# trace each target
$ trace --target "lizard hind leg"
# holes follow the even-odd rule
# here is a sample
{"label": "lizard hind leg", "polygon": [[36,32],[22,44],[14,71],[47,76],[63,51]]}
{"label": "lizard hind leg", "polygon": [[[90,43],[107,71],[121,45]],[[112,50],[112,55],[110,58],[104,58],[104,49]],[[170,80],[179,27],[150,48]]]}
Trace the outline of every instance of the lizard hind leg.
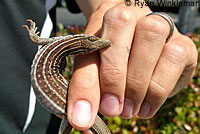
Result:
{"label": "lizard hind leg", "polygon": [[36,24],[36,23],[30,19],[26,19],[28,20],[26,21],[30,23],[30,28],[26,25],[22,25],[22,27],[24,27],[28,32],[30,38],[32,42],[36,44],[37,45],[46,45],[55,41],[55,39],[53,38],[41,38],[37,35],[41,32],[37,32],[38,27],[37,29]]}

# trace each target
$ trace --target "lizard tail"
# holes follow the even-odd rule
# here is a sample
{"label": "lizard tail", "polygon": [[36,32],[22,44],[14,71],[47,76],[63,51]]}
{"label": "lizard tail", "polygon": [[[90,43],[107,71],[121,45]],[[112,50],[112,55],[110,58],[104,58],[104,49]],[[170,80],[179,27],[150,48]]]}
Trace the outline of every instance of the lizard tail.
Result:
{"label": "lizard tail", "polygon": [[63,118],[61,123],[60,126],[58,134],[70,134],[70,133],[72,129],[72,127],[69,123],[67,119],[66,114]]}

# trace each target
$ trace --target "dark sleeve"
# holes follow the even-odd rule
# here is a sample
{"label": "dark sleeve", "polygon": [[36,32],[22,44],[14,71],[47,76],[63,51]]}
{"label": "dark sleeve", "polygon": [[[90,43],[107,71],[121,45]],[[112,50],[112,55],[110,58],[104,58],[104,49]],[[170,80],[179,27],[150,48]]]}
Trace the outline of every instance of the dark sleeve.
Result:
{"label": "dark sleeve", "polygon": [[66,1],[68,10],[72,13],[80,13],[81,11],[76,2],[74,1],[76,0],[64,0]]}

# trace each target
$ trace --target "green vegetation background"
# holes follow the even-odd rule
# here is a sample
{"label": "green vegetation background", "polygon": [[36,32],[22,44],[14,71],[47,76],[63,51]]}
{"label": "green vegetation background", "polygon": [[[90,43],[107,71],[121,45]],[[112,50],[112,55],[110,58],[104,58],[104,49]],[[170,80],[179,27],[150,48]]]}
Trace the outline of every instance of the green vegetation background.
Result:
{"label": "green vegetation background", "polygon": [[[143,120],[138,117],[135,117],[131,119],[121,119],[120,117],[110,118],[105,117],[100,115],[102,117],[113,134],[200,134],[200,88],[199,90],[200,82],[200,72],[199,74],[200,66],[200,61],[198,61],[198,64],[194,78],[191,81],[186,88],[173,97],[167,100],[161,108],[153,118],[148,120]],[[77,26],[69,26],[66,28],[63,27],[63,25],[59,24],[59,32],[57,32],[57,36],[65,35],[70,34],[78,34],[84,32],[85,27]],[[73,57],[68,58],[69,63],[63,73],[64,76],[69,79],[72,74],[73,66]],[[194,35],[189,35],[196,45],[198,49],[199,57],[200,55],[200,34],[192,34]],[[74,134],[78,134],[83,133],[76,130],[72,130]]]}

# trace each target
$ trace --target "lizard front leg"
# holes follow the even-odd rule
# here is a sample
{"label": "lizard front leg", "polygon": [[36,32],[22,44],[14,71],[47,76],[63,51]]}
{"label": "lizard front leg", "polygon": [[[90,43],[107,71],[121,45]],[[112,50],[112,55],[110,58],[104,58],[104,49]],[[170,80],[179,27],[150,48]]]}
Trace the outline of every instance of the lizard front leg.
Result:
{"label": "lizard front leg", "polygon": [[36,24],[36,23],[31,20],[32,19],[27,19],[27,20],[30,24],[30,28],[26,25],[22,25],[28,32],[29,36],[33,43],[35,43],[37,45],[46,45],[55,41],[59,39],[55,37],[49,38],[41,38],[37,35],[41,32],[37,32],[38,27],[37,29]]}

